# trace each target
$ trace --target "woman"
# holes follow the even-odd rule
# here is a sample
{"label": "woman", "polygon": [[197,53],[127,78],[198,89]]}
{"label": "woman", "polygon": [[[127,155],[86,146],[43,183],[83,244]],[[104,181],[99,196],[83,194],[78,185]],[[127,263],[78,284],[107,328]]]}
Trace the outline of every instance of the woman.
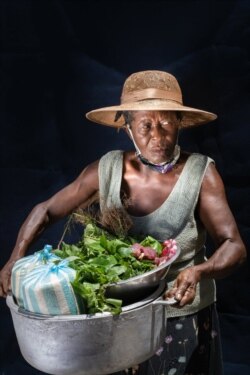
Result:
{"label": "woman", "polygon": [[[25,255],[28,247],[49,224],[69,214],[78,207],[85,207],[89,200],[98,193],[100,197],[100,207],[106,206],[123,208],[131,217],[133,224],[131,232],[153,236],[161,241],[170,238],[175,238],[180,246],[181,253],[168,274],[168,291],[165,296],[174,298],[176,303],[168,308],[169,323],[164,344],[152,358],[139,366],[136,371],[142,375],[153,374],[213,374],[220,375],[222,371],[219,337],[215,305],[216,300],[214,279],[227,276],[246,259],[246,251],[227,201],[222,181],[211,158],[198,154],[189,154],[179,149],[178,142],[178,129],[210,122],[215,119],[217,115],[201,110],[187,107],[182,104],[181,90],[175,77],[165,72],[157,71],[145,71],[133,74],[125,81],[120,105],[98,109],[86,114],[89,120],[105,125],[124,128],[134,143],[137,152],[112,151],[87,167],[76,180],[48,200],[37,205],[32,211],[20,229],[15,247],[8,262],[2,270],[0,276],[0,295],[5,296],[8,290],[12,266],[16,260]],[[216,247],[214,254],[207,261],[204,246],[207,231],[213,239]],[[123,198],[129,199],[129,206],[125,209]]]}

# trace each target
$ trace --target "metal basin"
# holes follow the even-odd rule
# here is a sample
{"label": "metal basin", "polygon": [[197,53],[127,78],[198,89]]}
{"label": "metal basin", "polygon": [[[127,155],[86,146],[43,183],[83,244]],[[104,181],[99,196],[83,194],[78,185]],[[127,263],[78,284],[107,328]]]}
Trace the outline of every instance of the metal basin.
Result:
{"label": "metal basin", "polygon": [[164,339],[167,321],[165,310],[165,303],[161,296],[166,287],[164,279],[153,293],[144,300],[124,307],[120,315],[114,316],[109,313],[104,313],[89,315],[74,315],[54,316],[42,315],[30,313],[20,308],[15,304],[11,295],[7,296],[7,304],[10,308],[17,338],[21,352],[26,361],[36,368],[48,374],[63,375],[103,375],[119,371],[140,363],[152,356],[161,345]]}
{"label": "metal basin", "polygon": [[172,263],[176,260],[180,253],[180,249],[178,246],[176,252],[172,258],[163,264],[150,271],[138,276],[133,277],[126,280],[111,284],[107,286],[105,293],[107,297],[121,299],[127,303],[133,303],[142,299],[151,294],[154,290],[166,276],[169,270]]}

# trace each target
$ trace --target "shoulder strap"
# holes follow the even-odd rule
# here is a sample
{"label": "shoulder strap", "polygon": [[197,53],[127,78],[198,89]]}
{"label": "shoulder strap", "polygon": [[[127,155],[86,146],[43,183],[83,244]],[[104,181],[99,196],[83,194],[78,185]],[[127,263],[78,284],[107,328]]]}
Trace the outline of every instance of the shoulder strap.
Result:
{"label": "shoulder strap", "polygon": [[172,236],[176,237],[183,229],[186,225],[191,214],[194,210],[198,200],[201,186],[208,164],[213,160],[202,154],[195,153],[190,155],[187,161],[179,180],[173,195],[170,196],[168,210],[170,210],[169,215],[169,221],[171,222],[172,232],[173,230]]}
{"label": "shoulder strap", "polygon": [[150,234],[158,240],[163,240],[167,238],[175,238],[182,232],[194,210],[197,203],[202,182],[207,166],[211,159],[200,154],[193,154],[190,155],[174,188],[164,203],[156,210],[150,214],[142,217],[132,217],[134,225],[133,229],[135,233],[146,234]]}
{"label": "shoulder strap", "polygon": [[100,207],[102,211],[104,205],[109,207],[112,206],[120,206],[120,191],[122,174],[123,166],[123,152],[120,150],[115,150],[109,152],[102,157],[99,162],[98,172],[99,178]]}

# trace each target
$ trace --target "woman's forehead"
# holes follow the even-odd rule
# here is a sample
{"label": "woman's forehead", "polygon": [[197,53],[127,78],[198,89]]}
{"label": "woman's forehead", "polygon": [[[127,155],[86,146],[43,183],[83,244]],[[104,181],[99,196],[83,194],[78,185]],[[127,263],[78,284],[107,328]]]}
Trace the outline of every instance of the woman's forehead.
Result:
{"label": "woman's forehead", "polygon": [[153,120],[154,118],[161,119],[176,119],[176,113],[173,111],[133,111],[131,113],[134,121],[135,120],[139,120],[152,118]]}

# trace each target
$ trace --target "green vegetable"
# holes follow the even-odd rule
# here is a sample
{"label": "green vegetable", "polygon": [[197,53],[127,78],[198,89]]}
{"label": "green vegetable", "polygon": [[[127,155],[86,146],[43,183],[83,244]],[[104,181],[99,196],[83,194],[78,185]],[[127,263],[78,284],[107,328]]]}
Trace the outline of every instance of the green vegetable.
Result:
{"label": "green vegetable", "polygon": [[[74,268],[77,272],[76,278],[72,284],[76,294],[80,295],[83,299],[86,313],[92,313],[108,311],[113,314],[117,314],[121,312],[122,301],[105,297],[105,289],[108,284],[118,282],[144,273],[156,267],[151,261],[145,260],[137,260],[132,254],[131,245],[138,241],[130,237],[120,239],[115,237],[109,233],[93,224],[87,224],[85,228],[83,236],[80,242],[74,245],[62,243],[62,248],[55,250],[55,254],[62,258],[67,258],[69,262],[70,267]],[[162,245],[152,237],[148,236],[140,244],[151,247],[159,253],[162,249]]]}

